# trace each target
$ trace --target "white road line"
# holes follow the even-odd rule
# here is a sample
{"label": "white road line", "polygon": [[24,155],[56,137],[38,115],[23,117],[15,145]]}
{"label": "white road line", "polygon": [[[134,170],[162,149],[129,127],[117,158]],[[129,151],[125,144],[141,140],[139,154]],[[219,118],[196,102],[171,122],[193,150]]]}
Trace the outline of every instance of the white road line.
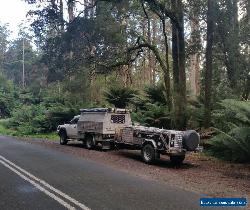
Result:
{"label": "white road line", "polygon": [[54,194],[50,192],[44,188],[40,185],[36,183],[27,177],[22,174],[18,171],[3,161],[1,159],[0,162],[2,164],[9,169],[25,180],[27,181],[34,186],[47,195],[58,202],[59,203],[68,209],[73,210],[75,210],[75,208],[61,199],[61,198],[58,197]]}
{"label": "white road line", "polygon": [[6,162],[20,171],[24,174],[28,176],[34,180],[38,182],[52,191],[60,195],[60,196],[74,204],[84,210],[92,210],[86,206],[73,198],[59,190],[50,185],[46,182],[45,181],[38,178],[22,168],[18,166],[14,163],[4,157],[0,155],[0,159],[2,159],[1,164],[4,160]]}

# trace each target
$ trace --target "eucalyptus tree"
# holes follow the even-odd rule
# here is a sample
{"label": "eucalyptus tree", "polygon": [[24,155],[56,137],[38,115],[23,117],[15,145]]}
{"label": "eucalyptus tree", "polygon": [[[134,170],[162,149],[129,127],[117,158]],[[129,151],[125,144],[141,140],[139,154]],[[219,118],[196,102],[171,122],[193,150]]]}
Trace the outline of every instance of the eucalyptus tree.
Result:
{"label": "eucalyptus tree", "polygon": [[9,41],[8,38],[10,33],[8,29],[8,26],[5,24],[0,24],[0,72],[4,71],[3,70],[5,60],[6,52],[8,48]]}

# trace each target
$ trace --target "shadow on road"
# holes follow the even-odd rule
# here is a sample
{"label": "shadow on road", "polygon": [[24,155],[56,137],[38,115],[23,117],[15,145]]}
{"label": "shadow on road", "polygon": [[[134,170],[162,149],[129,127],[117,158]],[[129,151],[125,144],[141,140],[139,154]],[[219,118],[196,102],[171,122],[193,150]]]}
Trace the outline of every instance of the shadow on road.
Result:
{"label": "shadow on road", "polygon": [[[166,156],[161,155],[161,159],[155,161],[155,163],[153,165],[163,168],[172,168],[185,169],[194,168],[198,167],[198,166],[191,163],[187,162],[184,161],[184,163],[180,165],[175,165],[171,162],[170,161],[168,157]],[[116,155],[131,159],[142,162],[142,159],[139,151],[119,151]]]}
{"label": "shadow on road", "polygon": [[[141,159],[140,151],[122,150],[102,150],[101,146],[96,146],[95,150],[93,151],[106,152],[108,156],[109,155],[117,156],[121,158],[124,158],[140,162],[142,162],[142,157]],[[161,155],[161,159],[158,160],[152,165],[163,168],[184,169],[195,168],[199,166],[197,165],[195,165],[187,161],[184,161],[184,163],[180,165],[175,165],[171,162],[170,161],[168,156]],[[71,147],[86,149],[87,150],[84,145],[84,144],[77,142],[73,142],[66,144]]]}
{"label": "shadow on road", "polygon": [[[66,145],[68,146],[79,148],[82,148],[88,150],[85,148],[85,144],[78,142],[71,142]],[[107,150],[102,150],[101,146],[97,145],[95,148],[95,149],[92,150],[96,151],[104,152]],[[109,150],[112,151],[114,150]]]}

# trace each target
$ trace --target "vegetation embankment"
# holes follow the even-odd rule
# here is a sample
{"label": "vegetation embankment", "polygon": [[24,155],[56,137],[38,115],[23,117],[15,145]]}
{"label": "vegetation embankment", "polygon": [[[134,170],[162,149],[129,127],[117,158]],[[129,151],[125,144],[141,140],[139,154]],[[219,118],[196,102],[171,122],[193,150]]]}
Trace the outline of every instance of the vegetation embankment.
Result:
{"label": "vegetation embankment", "polygon": [[[222,0],[158,1],[141,0],[117,1],[77,1],[73,0],[59,1],[35,1],[25,1],[35,9],[27,13],[33,22],[30,28],[21,27],[17,39],[9,40],[10,32],[7,25],[0,24],[0,117],[10,119],[5,124],[6,132],[15,135],[44,135],[55,131],[57,125],[68,121],[84,107],[102,107],[107,106],[126,107],[131,109],[133,121],[144,125],[170,129],[194,129],[205,135],[210,130],[209,140],[205,140],[203,144],[208,154],[230,161],[249,163],[250,143],[249,118],[250,108],[249,95],[250,91],[249,58],[249,20],[250,14],[249,1],[243,0],[226,1]],[[32,41],[37,42],[37,48],[32,47]]]}
{"label": "vegetation embankment", "polygon": [[27,138],[25,137],[31,138],[35,138],[51,140],[58,140],[58,136],[56,132],[45,133],[29,134],[24,134],[15,130],[14,130],[10,128],[6,125],[6,120],[0,120],[0,135],[8,136],[21,137]]}

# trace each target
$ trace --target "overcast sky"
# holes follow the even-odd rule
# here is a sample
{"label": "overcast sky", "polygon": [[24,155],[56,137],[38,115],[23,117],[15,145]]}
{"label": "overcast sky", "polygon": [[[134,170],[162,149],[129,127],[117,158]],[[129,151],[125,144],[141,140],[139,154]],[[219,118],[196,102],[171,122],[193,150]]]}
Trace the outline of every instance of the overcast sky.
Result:
{"label": "overcast sky", "polygon": [[29,11],[31,7],[26,3],[25,4],[24,0],[0,0],[0,20],[1,24],[5,23],[9,23],[9,29],[13,32],[10,38],[14,38],[17,36],[18,30],[18,25],[22,23],[22,21],[25,21],[27,12]]}

